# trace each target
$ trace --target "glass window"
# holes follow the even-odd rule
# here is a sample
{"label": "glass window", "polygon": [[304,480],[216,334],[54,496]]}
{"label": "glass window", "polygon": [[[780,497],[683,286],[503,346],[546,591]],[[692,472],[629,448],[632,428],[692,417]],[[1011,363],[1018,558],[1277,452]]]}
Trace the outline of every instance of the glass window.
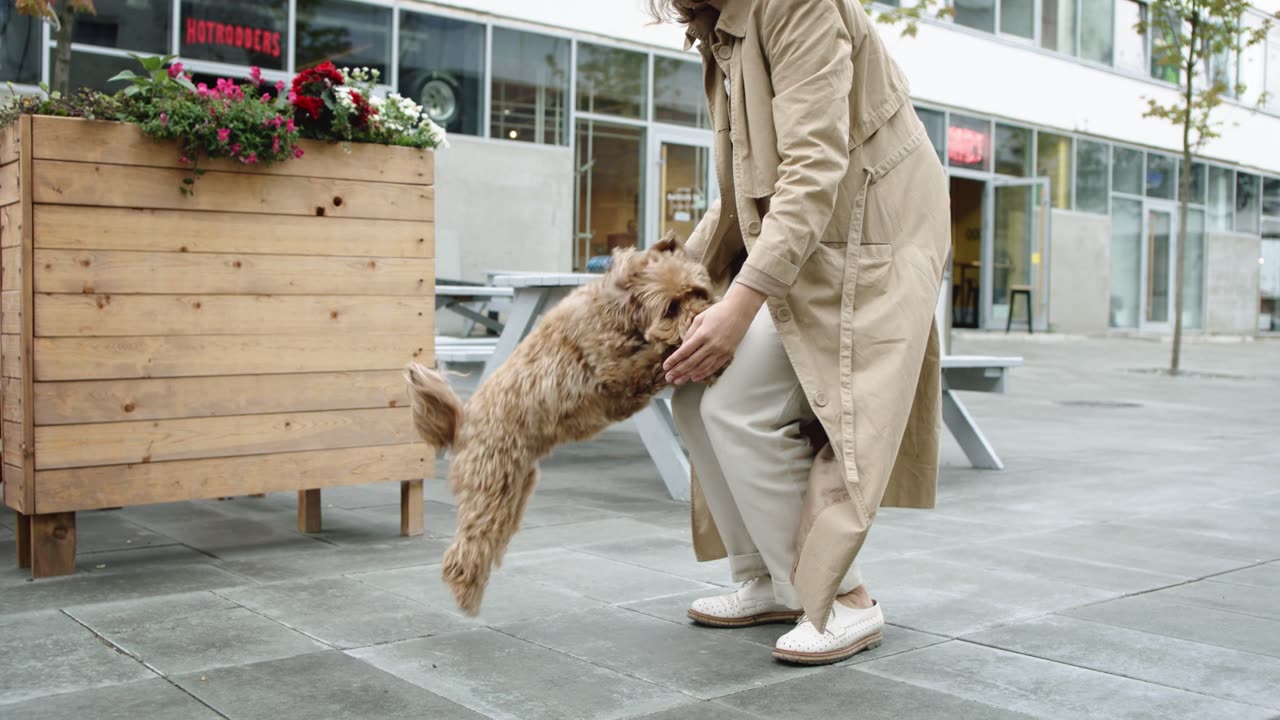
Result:
{"label": "glass window", "polygon": [[[1191,165],[1191,172],[1189,192],[1190,196],[1189,202],[1193,204],[1203,204],[1205,196],[1207,179],[1206,177],[1207,169],[1203,162],[1193,162]],[[1181,184],[1179,184],[1179,196],[1181,199]],[[1179,163],[1180,171],[1183,167],[1183,163]]]}
{"label": "glass window", "polygon": [[[1245,92],[1241,96],[1242,101],[1249,104],[1257,104],[1266,86],[1266,57],[1267,47],[1265,41],[1244,49],[1239,58],[1239,62],[1237,82],[1244,87]],[[1260,17],[1247,13],[1243,19],[1243,23],[1246,33],[1258,27],[1264,22]]]}
{"label": "glass window", "polygon": [[543,144],[562,144],[566,143],[569,52],[570,42],[566,39],[495,27],[493,31],[491,110],[491,137]]}
{"label": "glass window", "polygon": [[1042,0],[1041,31],[1041,45],[1046,49],[1074,55],[1076,51],[1076,0]]}
{"label": "glass window", "polygon": [[1263,190],[1262,213],[1265,216],[1280,218],[1280,178],[1274,177],[1269,177],[1263,179]]}
{"label": "glass window", "polygon": [[1112,244],[1110,256],[1110,326],[1121,328],[1137,328],[1139,320],[1139,306],[1142,283],[1142,201],[1119,198],[1114,198],[1112,205]]}
{"label": "glass window", "polygon": [[577,58],[577,107],[579,111],[607,114],[639,119],[647,119],[646,97],[648,60],[646,54],[618,48],[579,43]]}
{"label": "glass window", "polygon": [[1268,108],[1280,110],[1280,29],[1273,27],[1266,40],[1266,81],[1265,90]]}
{"label": "glass window", "polygon": [[1014,35],[1033,40],[1035,27],[1035,15],[1034,0],[1001,0],[1000,11],[1000,29],[1002,33]]}
{"label": "glass window", "polygon": [[1050,189],[1052,201],[1052,207],[1060,209],[1071,209],[1072,177],[1072,138],[1043,132],[1037,132],[1036,175],[1050,178]]}
{"label": "glass window", "polygon": [[1146,195],[1153,198],[1174,199],[1176,193],[1177,171],[1177,161],[1176,157],[1147,152],[1145,177],[1146,183]]}
{"label": "glass window", "polygon": [[1025,128],[997,124],[995,134],[995,173],[1024,177],[1031,175],[1032,151],[1031,146],[1032,130]]}
{"label": "glass window", "polygon": [[1076,185],[1075,206],[1078,211],[1091,213],[1106,214],[1108,210],[1108,192],[1109,158],[1108,146],[1104,143],[1080,139],[1076,144]]}
{"label": "glass window", "polygon": [[1187,243],[1184,254],[1183,279],[1183,327],[1191,329],[1198,329],[1202,327],[1203,317],[1205,278],[1204,272],[1205,248],[1205,213],[1201,210],[1188,210],[1188,217],[1186,239]]}
{"label": "glass window", "polygon": [[957,24],[988,32],[995,33],[995,10],[996,0],[954,0],[953,19]]}
{"label": "glass window", "polygon": [[583,119],[578,121],[575,147],[576,167],[581,168],[577,176],[575,270],[586,271],[590,259],[610,255],[614,249],[634,246],[638,243],[641,213],[642,181],[642,160],[645,146],[643,129]]}
{"label": "glass window", "polygon": [[267,69],[285,70],[288,40],[287,31],[287,3],[283,0],[182,0],[179,54],[186,58],[213,61],[236,65],[252,65]]}
{"label": "glass window", "polygon": [[670,123],[705,129],[710,127],[701,63],[660,56],[654,56],[653,74],[654,121]]}
{"label": "glass window", "polygon": [[0,80],[17,83],[34,84],[40,82],[41,22],[31,17],[20,15],[13,9],[13,4],[6,1],[3,5],[6,12],[0,13]]}
{"label": "glass window", "polygon": [[1120,192],[1139,195],[1144,193],[1143,180],[1143,169],[1144,156],[1143,151],[1115,146],[1113,150],[1113,192]]}
{"label": "glass window", "polygon": [[952,167],[976,169],[989,169],[991,138],[991,123],[985,120],[958,115],[952,113],[948,132],[948,158]]}
{"label": "glass window", "polygon": [[1234,213],[1234,192],[1235,182],[1233,169],[1214,166],[1209,171],[1207,209],[1208,213],[1208,228],[1212,231],[1228,231],[1232,229]]}
{"label": "glass window", "polygon": [[946,123],[944,112],[921,108],[915,108],[917,114],[924,125],[929,138],[940,161],[945,162]]}
{"label": "glass window", "polygon": [[84,13],[77,16],[73,31],[74,43],[95,45],[113,48],[168,55],[171,45],[172,3],[168,0],[95,0],[95,13]]}
{"label": "glass window", "polygon": [[339,67],[367,67],[381,72],[381,83],[390,83],[392,13],[391,8],[341,0],[296,0],[296,42],[295,59],[298,70],[312,67],[329,60]]}
{"label": "glass window", "polygon": [[[129,57],[120,57],[73,51],[70,70],[70,87],[74,93],[75,89],[86,88],[108,93],[114,93],[124,88],[125,84],[121,82],[109,83],[110,79],[123,70],[139,71],[140,67],[137,61]],[[54,52],[52,47],[50,53]]]}
{"label": "glass window", "polygon": [[[1164,32],[1153,26],[1151,30],[1151,47],[1150,70],[1151,78],[1175,84],[1180,82],[1180,59],[1177,55],[1180,40],[1176,31],[1171,29]],[[1176,17],[1172,11],[1163,11],[1166,18],[1165,25],[1172,25]]]}
{"label": "glass window", "polygon": [[1083,58],[1106,65],[1112,65],[1114,57],[1115,22],[1115,12],[1113,5],[1116,0],[1081,0],[1080,18],[1081,22],[1080,43],[1080,53]]}
{"label": "glass window", "polygon": [[1138,33],[1135,27],[1146,18],[1146,6],[1132,0],[1117,0],[1115,8],[1116,21],[1114,25],[1116,37],[1114,67],[1136,73],[1147,74],[1147,65],[1146,40],[1145,35]]}
{"label": "glass window", "polygon": [[485,27],[481,24],[402,10],[400,18],[398,92],[419,102],[428,116],[451,133],[481,135],[483,123],[483,92],[485,53]]}
{"label": "glass window", "polygon": [[1259,214],[1261,206],[1260,187],[1259,176],[1242,173],[1237,173],[1235,204],[1236,213],[1235,220],[1235,231],[1240,233],[1259,234]]}

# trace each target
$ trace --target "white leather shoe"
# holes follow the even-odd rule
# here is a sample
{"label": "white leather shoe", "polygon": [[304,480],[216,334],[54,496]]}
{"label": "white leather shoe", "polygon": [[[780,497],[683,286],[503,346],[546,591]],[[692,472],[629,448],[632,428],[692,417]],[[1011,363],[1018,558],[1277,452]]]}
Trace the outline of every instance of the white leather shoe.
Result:
{"label": "white leather shoe", "polygon": [[881,643],[884,619],[878,602],[868,609],[852,609],[837,601],[833,607],[824,631],[820,633],[807,618],[802,618],[796,628],[783,636],[777,641],[773,655],[777,659],[799,664],[820,665],[842,661],[864,650],[877,648]]}
{"label": "white leather shoe", "polygon": [[773,591],[771,579],[766,575],[746,582],[732,594],[697,599],[691,605],[687,614],[696,623],[712,627],[729,628],[744,627],[769,623],[794,622],[802,615],[801,611],[791,609],[776,602]]}

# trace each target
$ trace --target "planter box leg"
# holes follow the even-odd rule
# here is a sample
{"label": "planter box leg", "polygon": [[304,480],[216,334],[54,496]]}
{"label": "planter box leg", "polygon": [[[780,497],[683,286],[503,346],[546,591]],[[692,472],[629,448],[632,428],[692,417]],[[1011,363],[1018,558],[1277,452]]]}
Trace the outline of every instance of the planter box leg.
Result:
{"label": "planter box leg", "polygon": [[18,512],[17,517],[17,524],[15,529],[16,559],[17,567],[21,569],[30,568],[32,560],[31,549],[31,516]]}
{"label": "planter box leg", "polygon": [[423,480],[404,481],[401,484],[400,502],[401,518],[401,535],[408,537],[424,535],[424,525]]}
{"label": "planter box leg", "polygon": [[32,571],[32,578],[41,578],[72,574],[75,568],[76,520],[74,512],[43,514],[30,516]]}
{"label": "planter box leg", "polygon": [[298,490],[298,532],[309,533],[320,532],[322,528],[321,489]]}

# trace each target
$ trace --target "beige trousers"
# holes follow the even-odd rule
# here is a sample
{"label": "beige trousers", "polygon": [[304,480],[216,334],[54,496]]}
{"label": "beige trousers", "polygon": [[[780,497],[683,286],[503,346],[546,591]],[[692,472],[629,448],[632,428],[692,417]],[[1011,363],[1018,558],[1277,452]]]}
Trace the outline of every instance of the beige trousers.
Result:
{"label": "beige trousers", "polygon": [[[672,400],[673,415],[710,511],[729,556],[733,582],[742,582],[764,575],[770,575],[777,602],[797,610],[802,607],[790,579],[796,556],[795,537],[801,520],[802,504],[815,451],[799,428],[815,418],[765,305],[754,319],[733,360],[720,379],[710,386],[698,383],[677,387]],[[857,565],[853,566],[838,590],[841,595],[863,584]]]}

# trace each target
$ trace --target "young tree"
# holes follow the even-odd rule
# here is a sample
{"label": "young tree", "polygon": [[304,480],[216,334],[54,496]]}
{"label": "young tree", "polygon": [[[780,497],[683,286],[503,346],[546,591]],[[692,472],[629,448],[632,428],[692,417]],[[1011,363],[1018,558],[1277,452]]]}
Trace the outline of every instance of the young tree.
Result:
{"label": "young tree", "polygon": [[[954,8],[942,0],[907,0],[904,4],[903,0],[893,0],[887,3],[883,0],[861,0],[868,13],[879,22],[889,25],[902,24],[901,35],[909,37],[916,37],[919,21],[930,17],[941,19],[954,15]],[[893,7],[883,7],[890,4]]]}
{"label": "young tree", "polygon": [[51,91],[67,95],[70,90],[69,72],[70,68],[72,36],[76,16],[81,13],[96,13],[93,0],[64,0],[59,7],[58,0],[15,0],[16,9],[22,14],[39,17],[53,26],[55,30],[56,47],[51,70]]}
{"label": "young tree", "polygon": [[1165,79],[1178,85],[1178,99],[1166,103],[1147,97],[1148,107],[1143,116],[1164,119],[1182,129],[1182,159],[1179,186],[1179,220],[1174,284],[1175,308],[1170,374],[1178,374],[1180,367],[1183,323],[1184,269],[1192,158],[1210,140],[1218,136],[1218,125],[1213,118],[1214,112],[1230,93],[1240,97],[1246,88],[1231,83],[1229,61],[1265,39],[1272,17],[1249,27],[1250,4],[1244,0],[1151,0],[1146,17],[1135,28],[1141,34],[1152,33],[1152,67]]}

